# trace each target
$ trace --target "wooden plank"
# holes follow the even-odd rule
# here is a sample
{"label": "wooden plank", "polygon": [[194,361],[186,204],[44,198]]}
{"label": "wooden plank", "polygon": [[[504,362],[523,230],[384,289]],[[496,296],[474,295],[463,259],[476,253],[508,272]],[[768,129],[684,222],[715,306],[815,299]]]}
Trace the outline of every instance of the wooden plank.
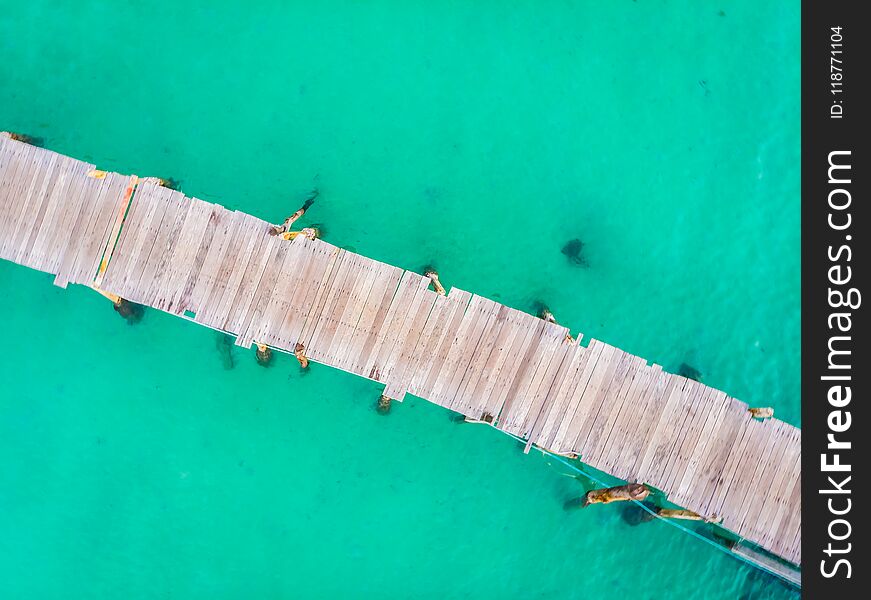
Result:
{"label": "wooden plank", "polygon": [[796,563],[801,563],[801,474],[799,470],[788,495],[792,503],[774,533],[772,547],[775,552]]}
{"label": "wooden plank", "polygon": [[672,394],[663,410],[650,441],[645,451],[641,465],[638,467],[639,477],[643,477],[645,481],[665,491],[662,473],[668,468],[670,461],[674,459],[674,448],[681,431],[685,429],[687,420],[692,417],[689,408],[701,388],[699,382],[678,376],[672,376],[677,378]]}
{"label": "wooden plank", "polygon": [[68,194],[76,175],[72,168],[64,168],[59,178],[58,183],[51,192],[49,201],[45,209],[44,220],[44,226],[35,228],[29,260],[29,265],[42,271],[52,272],[49,268],[56,257],[58,250],[55,243],[55,239],[60,233],[57,228],[58,222],[62,219]]}
{"label": "wooden plank", "polygon": [[451,403],[452,409],[465,415],[480,414],[482,406],[486,406],[486,398],[476,397],[474,391],[483,385],[488,375],[485,369],[503,330],[509,332],[512,328],[507,320],[511,311],[508,307],[492,303],[488,310],[489,315],[478,347],[470,358],[461,383]]}
{"label": "wooden plank", "polygon": [[411,320],[424,296],[429,284],[429,279],[416,273],[408,272],[409,277],[405,295],[401,284],[387,313],[384,324],[384,335],[380,348],[376,348],[377,352],[373,351],[374,360],[370,368],[369,378],[379,381],[384,382],[389,375],[395,363],[395,350],[401,345],[403,337],[411,326]]}
{"label": "wooden plank", "polygon": [[139,303],[150,305],[155,294],[159,292],[159,280],[165,261],[164,256],[168,250],[168,239],[174,234],[179,215],[183,216],[183,206],[179,198],[174,196],[167,191],[161,194],[165,202],[160,210],[162,213],[160,226],[154,231],[153,238],[148,245],[151,246],[146,257],[143,249],[143,260],[140,264],[140,273],[137,279],[128,279],[124,297]]}
{"label": "wooden plank", "polygon": [[337,259],[340,249],[325,245],[315,245],[298,236],[293,242],[285,260],[280,268],[278,279],[270,298],[255,339],[260,342],[273,344],[277,347],[293,350],[300,337],[308,314],[313,310],[312,306],[330,266]]}
{"label": "wooden plank", "polygon": [[448,317],[449,321],[440,339],[435,347],[435,352],[425,371],[416,377],[419,382],[415,386],[415,393],[432,401],[435,394],[435,389],[442,376],[442,371],[446,363],[457,332],[472,298],[472,294],[457,288],[452,288],[447,297],[452,306]]}
{"label": "wooden plank", "polygon": [[467,415],[474,419],[481,419],[486,415],[493,416],[494,412],[498,413],[500,407],[490,408],[491,396],[498,383],[505,364],[511,354],[511,350],[519,334],[525,331],[520,324],[527,322],[521,318],[528,315],[505,306],[506,312],[503,320],[499,325],[488,357],[482,368],[478,383],[467,393],[468,401]]}
{"label": "wooden plank", "polygon": [[141,274],[154,240],[153,235],[162,218],[162,209],[165,203],[162,196],[161,188],[150,183],[143,185],[137,196],[137,202],[141,203],[141,220],[137,222],[136,227],[131,229],[131,236],[124,239],[129,248],[125,254],[126,261],[121,272],[116,273],[117,277],[111,279],[111,285],[116,292],[123,297],[129,297],[131,290],[136,290]]}
{"label": "wooden plank", "polygon": [[1,157],[3,161],[2,176],[0,180],[0,208],[4,217],[0,222],[0,250],[5,246],[9,230],[13,224],[12,216],[19,197],[17,192],[29,164],[35,158],[35,154],[30,152],[25,145],[9,139],[4,136],[2,136],[3,150]]}
{"label": "wooden plank", "polygon": [[328,298],[328,294],[344,260],[348,254],[346,250],[328,245],[334,253],[328,263],[327,268],[321,281],[317,288],[317,292],[312,302],[304,304],[309,308],[304,316],[305,320],[299,335],[299,342],[303,344],[307,349],[310,345],[310,340]]}
{"label": "wooden plank", "polygon": [[509,308],[505,319],[502,323],[487,360],[483,367],[479,380],[470,394],[470,418],[485,418],[492,422],[496,421],[501,410],[513,370],[506,366],[523,348],[524,340],[531,340],[536,323],[533,317]]}
{"label": "wooden plank", "polygon": [[[768,547],[773,547],[780,542],[778,534],[784,521],[789,520],[794,513],[801,511],[796,510],[796,497],[793,493],[796,483],[800,481],[801,465],[801,446],[799,435],[798,443],[793,442],[793,446],[789,455],[791,461],[784,464],[782,469],[786,475],[778,482],[774,505],[771,510],[772,516],[766,532],[762,537],[768,542]],[[798,498],[800,501],[800,486]]]}
{"label": "wooden plank", "polygon": [[47,174],[51,173],[58,157],[53,153],[33,153],[32,159],[27,166],[23,177],[20,177],[19,187],[14,191],[14,201],[7,210],[8,218],[6,231],[2,239],[2,258],[14,261],[20,247],[22,232],[31,224],[33,216],[30,212],[34,203],[39,202],[34,198],[41,195],[44,181],[47,185]]}
{"label": "wooden plank", "polygon": [[[17,143],[6,136],[0,135],[0,214],[6,215],[9,211],[9,206],[11,199],[11,195],[9,191],[12,186],[15,179],[15,174],[21,161],[21,145]],[[5,235],[6,227],[6,219],[0,219],[0,235]]]}
{"label": "wooden plank", "polygon": [[368,376],[368,367],[370,358],[378,341],[378,337],[399,286],[404,272],[400,269],[387,265],[383,265],[371,291],[354,332],[351,337],[349,352],[351,358],[348,363],[349,370],[359,375]]}
{"label": "wooden plank", "polygon": [[572,446],[572,450],[587,459],[587,452],[591,449],[590,438],[593,426],[603,408],[619,390],[628,371],[632,356],[616,348],[608,368],[605,372],[596,392],[592,395],[588,405],[582,397],[580,407],[586,406],[586,416]]}
{"label": "wooden plank", "polygon": [[[155,308],[165,310],[173,294],[177,291],[180,284],[179,279],[183,271],[188,272],[180,263],[188,256],[191,263],[199,245],[198,241],[193,249],[192,236],[197,235],[202,236],[202,231],[193,231],[198,217],[204,214],[205,208],[202,203],[185,198],[179,209],[173,233],[168,237],[163,255],[157,268],[158,274],[157,279],[154,283],[150,301]],[[198,224],[200,229],[204,228],[205,218]],[[106,268],[115,260],[114,253]],[[119,242],[115,248],[121,247]],[[189,267],[189,262],[184,265]]]}
{"label": "wooden plank", "polygon": [[647,443],[642,446],[634,468],[638,479],[652,485],[659,485],[658,481],[651,479],[658,472],[661,462],[668,459],[668,454],[673,442],[672,433],[681,426],[685,415],[685,404],[688,397],[695,389],[696,382],[680,376],[671,375],[662,407],[652,417],[653,424],[647,437]]}
{"label": "wooden plank", "polygon": [[207,306],[207,310],[202,317],[213,327],[222,328],[228,312],[237,292],[252,252],[258,240],[254,233],[255,228],[260,231],[260,235],[264,235],[259,224],[244,213],[239,213],[234,232],[230,238],[221,263]]}
{"label": "wooden plank", "polygon": [[441,375],[442,370],[447,360],[454,337],[472,297],[470,293],[453,287],[446,297],[447,306],[444,310],[443,322],[439,325],[435,325],[428,347],[429,356],[421,359],[418,372],[414,374],[409,390],[414,394],[429,399],[433,397],[433,390]]}
{"label": "wooden plank", "polygon": [[257,285],[256,290],[252,297],[252,301],[242,322],[236,344],[248,348],[254,340],[260,341],[259,334],[264,327],[264,315],[272,301],[274,291],[279,282],[279,278],[285,261],[288,255],[296,244],[288,244],[277,242]]}
{"label": "wooden plank", "polygon": [[326,364],[332,364],[334,360],[329,350],[340,320],[351,294],[356,279],[360,274],[360,256],[354,253],[346,252],[342,263],[337,269],[336,275],[332,285],[325,296],[324,307],[314,327],[309,344],[307,345],[309,357]]}
{"label": "wooden plank", "polygon": [[115,240],[110,240],[116,222],[119,218],[123,206],[129,202],[128,194],[130,178],[116,174],[111,174],[106,181],[107,191],[102,197],[102,203],[94,232],[93,243],[87,256],[89,260],[82,263],[81,277],[89,283],[95,282],[99,275],[105,254],[109,246]]}
{"label": "wooden plank", "polygon": [[95,279],[95,286],[99,288],[102,284],[109,263],[111,259],[118,241],[123,223],[129,209],[138,179],[135,175],[126,179],[127,181],[121,200],[117,208],[115,218],[110,230],[103,258],[99,266],[97,276]]}
{"label": "wooden plank", "polygon": [[518,357],[513,370],[509,375],[507,387],[501,400],[501,407],[498,415],[494,414],[497,419],[496,424],[501,428],[502,421],[509,421],[515,406],[519,401],[518,396],[527,387],[536,367],[542,356],[540,352],[542,345],[552,338],[548,337],[549,332],[546,321],[532,322],[532,333],[528,344],[525,348],[522,355]]}
{"label": "wooden plank", "polygon": [[196,312],[196,321],[214,326],[212,316],[215,310],[219,307],[229,279],[233,270],[237,263],[239,254],[242,248],[241,242],[245,235],[247,223],[244,214],[234,210],[230,217],[230,222],[219,251],[216,255],[214,266],[209,272],[211,281],[204,293],[200,308]]}
{"label": "wooden plank", "polygon": [[588,382],[579,397],[574,414],[566,429],[562,438],[556,440],[555,449],[561,452],[576,452],[578,437],[586,421],[590,417],[590,413],[604,382],[611,378],[617,365],[615,358],[619,359],[620,355],[615,347],[603,343],[601,353],[594,366]]}
{"label": "wooden plank", "polygon": [[183,294],[183,304],[179,307],[183,310],[190,310],[196,314],[204,309],[216,276],[230,234],[234,225],[234,214],[220,206],[214,205],[214,221],[210,221],[210,231],[203,241],[206,250],[202,261],[196,260],[201,265],[195,276],[195,281],[189,294]]}
{"label": "wooden plank", "polygon": [[253,243],[244,265],[240,263],[240,277],[235,293],[227,306],[226,312],[223,316],[220,327],[226,331],[236,334],[241,333],[242,320],[253,299],[257,285],[276,242],[274,238],[268,234],[263,221],[256,220],[252,232]]}
{"label": "wooden plank", "polygon": [[747,420],[746,406],[729,397],[719,428],[709,444],[699,465],[697,475],[691,484],[687,493],[696,499],[696,504],[701,512],[708,515],[710,504],[719,481],[722,477],[733,446],[740,441],[739,434],[743,435],[745,429],[741,426]]}
{"label": "wooden plank", "polygon": [[732,529],[740,531],[743,520],[756,498],[762,499],[761,488],[755,487],[762,478],[780,428],[773,426],[776,422],[772,421],[754,421],[755,434],[739,459],[738,474],[731,484],[724,499],[722,507],[717,509],[717,514],[724,514],[724,523],[728,521]]}
{"label": "wooden plank", "polygon": [[514,432],[521,437],[529,439],[525,451],[528,452],[534,442],[533,437],[534,430],[544,414],[548,412],[554,401],[555,393],[565,376],[574,355],[574,342],[564,337],[558,341],[552,359],[545,370],[541,365],[538,370],[544,374],[540,377],[536,376],[534,385],[530,387],[531,401],[523,421],[519,422]]}
{"label": "wooden plank", "polygon": [[778,421],[773,421],[767,424],[773,432],[768,445],[760,458],[758,467],[749,488],[750,496],[737,520],[737,530],[746,532],[756,539],[763,537],[767,522],[762,521],[763,510],[773,495],[771,486],[781,471],[784,456],[788,449],[790,437],[789,427],[785,423]]}
{"label": "wooden plank", "polygon": [[45,266],[45,271],[58,275],[68,252],[76,250],[71,243],[71,238],[75,223],[86,197],[85,188],[86,177],[77,174],[71,179],[62,211],[58,219],[58,224],[46,244],[48,249]]}
{"label": "wooden plank", "polygon": [[79,207],[79,212],[73,220],[67,247],[57,271],[57,276],[54,284],[64,287],[71,281],[75,282],[77,264],[80,253],[85,252],[89,233],[92,229],[100,197],[101,181],[87,177],[82,180],[82,201]]}
{"label": "wooden plank", "polygon": [[[306,246],[305,240],[299,237],[292,241],[287,241],[270,236],[275,247],[256,288],[248,312],[256,311],[256,319],[247,318],[250,322],[246,325],[244,319],[236,344],[249,348],[252,342],[267,344],[277,348],[286,349],[291,344],[290,336],[285,336],[281,325],[289,316],[292,293],[305,293],[307,285],[298,278],[301,270],[316,262],[311,253],[312,249]],[[303,310],[301,306],[297,306],[298,313]],[[264,281],[268,287],[263,286]]]}
{"label": "wooden plank", "polygon": [[127,273],[132,252],[135,246],[135,241],[141,226],[141,222],[147,215],[150,205],[147,201],[139,199],[146,194],[138,185],[130,204],[127,214],[124,218],[112,258],[109,262],[111,270],[108,265],[100,285],[101,289],[118,293],[123,291],[123,283]]}
{"label": "wooden plank", "polygon": [[581,449],[586,461],[594,465],[598,463],[606,442],[626,399],[636,380],[641,377],[640,370],[647,363],[643,359],[629,355],[628,362],[625,375],[620,382],[619,387],[615,385],[609,388],[610,398],[604,402],[586,439],[585,446]]}
{"label": "wooden plank", "polygon": [[11,259],[15,250],[14,244],[15,232],[20,222],[22,212],[27,205],[31,190],[39,176],[48,158],[32,151],[29,147],[22,150],[21,160],[14,176],[13,183],[8,192],[8,198],[3,223],[2,239],[0,239],[0,258]]}
{"label": "wooden plank", "polygon": [[141,302],[151,306],[156,306],[162,302],[167,294],[166,282],[171,273],[171,262],[174,256],[178,239],[182,232],[192,204],[182,194],[169,194],[168,214],[164,218],[164,224],[157,236],[143,278],[149,282],[147,291],[143,292]]}
{"label": "wooden plank", "polygon": [[[444,406],[456,411],[465,412],[460,405],[462,399],[457,396],[463,392],[464,386],[476,384],[480,378],[482,365],[492,347],[493,337],[488,339],[487,334],[493,324],[497,321],[500,305],[486,298],[481,298],[479,306],[479,316],[470,329],[466,342],[457,352],[457,366],[449,385],[444,391],[442,402]],[[483,361],[476,361],[475,357],[479,352],[484,355]],[[466,319],[470,316],[471,307],[466,313]]]}
{"label": "wooden plank", "polygon": [[604,443],[595,461],[598,468],[614,473],[614,466],[620,464],[620,459],[623,454],[632,443],[634,435],[633,423],[638,423],[644,413],[645,402],[649,395],[649,390],[653,389],[663,372],[658,365],[648,366],[642,358],[643,363],[639,367],[638,372],[630,387],[625,400],[622,404],[607,437],[603,438]]}
{"label": "wooden plank", "polygon": [[723,470],[717,480],[712,499],[704,514],[721,516],[727,519],[730,515],[721,515],[721,509],[728,493],[733,483],[740,479],[744,471],[743,461],[745,449],[755,441],[760,431],[759,424],[745,414],[743,419],[738,423],[739,431],[738,439],[731,449]]}
{"label": "wooden plank", "polygon": [[450,409],[451,402],[467,366],[464,360],[466,352],[472,352],[479,339],[488,316],[486,312],[489,308],[486,299],[477,295],[473,295],[458,326],[454,331],[446,357],[435,382],[429,399],[435,403]]}
{"label": "wooden plank", "polygon": [[352,346],[354,333],[358,325],[375,282],[382,269],[382,263],[362,257],[363,259],[360,266],[361,275],[357,280],[352,290],[346,307],[341,317],[330,352],[335,356],[336,362],[335,366],[343,370],[349,370],[350,352]]}
{"label": "wooden plank", "polygon": [[697,469],[709,447],[714,441],[714,435],[721,426],[726,414],[729,400],[725,393],[714,390],[708,401],[708,408],[704,424],[701,429],[699,437],[699,442],[692,451],[686,468],[680,476],[670,487],[672,491],[671,496],[677,500],[682,500],[681,504],[684,505],[689,498],[687,494],[694,479]]}
{"label": "wooden plank", "polygon": [[668,461],[656,476],[660,482],[659,487],[669,493],[678,488],[683,475],[688,466],[693,454],[708,415],[719,410],[720,406],[711,406],[711,399],[716,390],[702,384],[698,384],[685,410],[685,417],[683,425],[677,430]]}
{"label": "wooden plank", "polygon": [[623,479],[635,481],[639,480],[640,474],[636,466],[640,465],[641,460],[662,412],[671,393],[671,389],[677,381],[675,377],[658,369],[645,390],[638,408],[638,413],[634,418],[627,422],[632,428],[628,430],[628,436],[620,453],[620,457],[614,468],[613,474]]}
{"label": "wooden plank", "polygon": [[800,461],[801,449],[800,430],[787,424],[787,448],[783,457],[779,464],[775,478],[770,487],[770,493],[766,495],[766,502],[759,520],[760,537],[764,545],[769,545],[772,540],[771,536],[791,503],[787,495],[795,477],[801,468]]}
{"label": "wooden plank", "polygon": [[55,211],[60,191],[65,187],[68,173],[68,165],[72,160],[59,156],[52,172],[47,174],[33,207],[33,217],[28,226],[22,229],[22,236],[18,244],[18,252],[14,260],[18,263],[33,268],[38,268],[42,261],[32,259],[31,255],[37,238],[46,231],[53,227],[53,222],[49,220]]}
{"label": "wooden plank", "polygon": [[545,447],[557,452],[562,452],[563,440],[567,437],[582,397],[592,377],[597,365],[607,345],[593,339],[584,351],[587,356],[580,373],[569,395],[560,419],[554,422],[554,427],[551,434],[544,441]]}
{"label": "wooden plank", "polygon": [[411,364],[408,369],[406,391],[420,396],[420,387],[437,354],[439,344],[442,339],[450,320],[451,313],[457,303],[452,301],[446,296],[437,295],[420,334],[420,342],[414,352]]}
{"label": "wooden plank", "polygon": [[123,176],[110,172],[104,179],[100,180],[96,201],[93,206],[88,227],[81,241],[81,247],[78,253],[69,278],[71,282],[91,285],[95,279],[103,250],[107,245],[109,223],[114,214],[116,203],[120,202],[121,192],[124,182]]}
{"label": "wooden plank", "polygon": [[535,409],[537,400],[543,402],[543,396],[539,397],[536,392],[543,385],[550,385],[544,381],[554,377],[564,356],[568,346],[564,335],[546,327],[544,331],[544,337],[534,360],[528,371],[528,383],[522,382],[518,387],[517,395],[518,401],[513,402],[513,410],[508,414],[503,410],[499,420],[499,428],[522,437],[522,429],[531,411]]}
{"label": "wooden plank", "polygon": [[579,345],[580,340],[578,337],[577,343],[571,351],[572,356],[568,371],[564,380],[555,392],[553,402],[543,419],[540,431],[532,441],[541,448],[550,449],[559,427],[565,418],[573,398],[573,394],[579,384],[588,360],[592,353],[587,349]]}
{"label": "wooden plank", "polygon": [[417,290],[407,313],[404,318],[397,334],[397,342],[386,359],[383,370],[383,379],[397,394],[394,399],[403,400],[409,380],[405,376],[407,370],[411,369],[417,348],[420,343],[423,329],[438,295],[428,289],[428,282],[423,281]]}
{"label": "wooden plank", "polygon": [[3,231],[0,240],[0,257],[10,259],[13,255],[15,234],[33,189],[41,175],[41,171],[50,159],[48,155],[37,152],[35,148],[22,144],[20,150],[20,154],[10,188],[7,193],[6,205],[4,209],[5,217],[2,221]]}
{"label": "wooden plank", "polygon": [[386,311],[380,329],[375,336],[374,343],[365,363],[363,371],[365,377],[378,381],[382,381],[381,376],[384,363],[396,342],[396,337],[411,304],[418,290],[425,285],[424,278],[410,271],[404,271],[392,301]]}
{"label": "wooden plank", "polygon": [[33,197],[37,195],[46,173],[53,165],[55,157],[50,154],[33,153],[31,161],[26,164],[23,172],[18,176],[17,187],[13,189],[13,201],[7,209],[6,229],[0,242],[0,257],[14,261],[19,248],[19,236],[21,229],[31,222],[31,216],[28,212],[33,202]]}
{"label": "wooden plank", "polygon": [[[421,283],[397,334],[397,341],[385,362],[383,370],[383,381],[387,381],[395,376],[402,388],[401,393],[403,397],[408,382],[405,378],[405,371],[409,368],[420,340],[422,330],[433,306],[437,294],[428,289],[429,283],[425,278]],[[396,399],[402,400],[402,396]]]}
{"label": "wooden plank", "polygon": [[180,315],[187,309],[193,290],[206,257],[218,223],[224,212],[221,207],[195,199],[191,200],[194,205],[185,223],[185,230],[178,243],[172,259],[172,276],[166,287],[166,294],[159,308]]}
{"label": "wooden plank", "polygon": [[22,144],[16,142],[4,136],[0,136],[0,174],[0,210],[4,216],[0,221],[0,256],[5,245],[12,222],[12,214],[17,197],[15,190],[20,185],[21,173],[31,158],[26,152]]}
{"label": "wooden plank", "polygon": [[405,395],[418,359],[418,349],[425,345],[426,341],[423,337],[423,330],[437,299],[442,297],[424,287],[419,290],[411,308],[409,316],[400,333],[401,343],[388,359],[385,369],[386,376],[386,387],[384,393],[387,397],[401,401]]}

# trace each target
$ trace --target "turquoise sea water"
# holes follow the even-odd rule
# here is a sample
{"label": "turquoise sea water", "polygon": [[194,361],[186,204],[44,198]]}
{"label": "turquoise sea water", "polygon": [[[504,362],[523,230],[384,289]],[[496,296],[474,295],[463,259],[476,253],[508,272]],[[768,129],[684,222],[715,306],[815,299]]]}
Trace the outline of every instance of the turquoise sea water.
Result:
{"label": "turquoise sea water", "polygon": [[[46,146],[113,170],[180,179],[185,193],[278,221],[315,187],[322,193],[306,220],[323,224],[327,240],[408,269],[435,263],[445,282],[526,310],[543,300],[562,323],[675,370],[684,362],[701,371],[704,381],[799,426],[799,3],[670,1],[560,2],[320,2],[57,2],[0,0],[0,127],[42,137]],[[563,465],[536,454],[523,455],[512,440],[489,428],[453,424],[445,411],[413,397],[382,418],[373,409],[379,386],[316,364],[305,376],[287,355],[265,370],[245,351],[228,357],[216,333],[151,310],[137,326],[126,325],[100,296],[78,286],[59,291],[47,276],[3,262],[0,266],[0,313],[5,341],[0,352],[0,575],[9,598],[522,598],[634,597],[639,598],[789,598],[795,591],[661,521],[630,527],[613,506],[566,512],[562,504],[585,489]],[[572,266],[559,249],[575,237],[583,241],[588,267]]]}

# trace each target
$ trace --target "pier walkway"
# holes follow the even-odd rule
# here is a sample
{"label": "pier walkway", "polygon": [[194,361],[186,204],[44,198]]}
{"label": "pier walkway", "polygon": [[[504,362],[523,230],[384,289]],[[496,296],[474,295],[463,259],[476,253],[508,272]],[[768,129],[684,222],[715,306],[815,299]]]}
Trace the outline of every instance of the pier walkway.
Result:
{"label": "pier walkway", "polygon": [[663,491],[669,501],[706,517],[722,518],[721,526],[790,563],[801,564],[801,430],[777,419],[753,420],[746,404],[701,383],[663,371],[659,366],[595,339],[584,345],[568,336],[568,329],[454,287],[445,297],[429,290],[429,278],[299,235],[292,242],[268,235],[269,224],[253,216],[196,199],[133,176],[96,172],[93,165],[0,136],[0,257],[54,275],[56,285],[85,284],[237,336],[237,344],[248,348],[255,342],[290,352],[301,342],[309,359],[385,384],[385,395],[400,401],[407,392],[525,439],[528,445],[561,454],[576,454],[587,464],[625,480],[644,483]]}

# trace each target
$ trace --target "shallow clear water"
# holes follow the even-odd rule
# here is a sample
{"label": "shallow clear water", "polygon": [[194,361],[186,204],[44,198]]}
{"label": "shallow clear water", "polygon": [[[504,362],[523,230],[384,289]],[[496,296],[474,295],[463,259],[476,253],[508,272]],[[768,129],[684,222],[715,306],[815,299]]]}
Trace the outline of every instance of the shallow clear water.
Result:
{"label": "shallow clear water", "polygon": [[[409,269],[435,263],[445,282],[530,311],[535,300],[546,302],[562,323],[675,370],[684,362],[700,370],[704,381],[754,405],[773,405],[779,417],[799,425],[799,3],[763,2],[626,2],[496,3],[364,3],[212,2],[198,10],[175,3],[0,1],[0,127],[43,137],[47,147],[120,171],[180,179],[184,192],[273,220],[285,217],[315,185],[322,193],[306,220],[323,224],[329,241]],[[0,571],[9,597],[509,597],[582,598],[603,594],[658,598],[785,598],[796,592],[660,521],[630,528],[615,509],[564,511],[563,503],[584,490],[559,462],[520,452],[513,441],[490,428],[454,425],[445,410],[411,398],[385,418],[373,411],[378,385],[317,365],[304,377],[286,355],[266,370],[238,348],[230,361],[213,332],[151,310],[138,326],[128,326],[93,291],[53,288],[50,277],[0,262],[0,310],[6,342],[0,352]],[[583,240],[588,268],[573,266],[559,250],[574,237]]]}

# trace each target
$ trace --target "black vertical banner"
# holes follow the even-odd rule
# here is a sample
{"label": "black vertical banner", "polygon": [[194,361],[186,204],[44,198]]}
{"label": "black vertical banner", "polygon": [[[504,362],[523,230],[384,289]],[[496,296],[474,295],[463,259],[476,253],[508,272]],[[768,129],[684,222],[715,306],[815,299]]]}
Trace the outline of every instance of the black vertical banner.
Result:
{"label": "black vertical banner", "polygon": [[867,522],[871,501],[862,493],[869,485],[867,465],[871,451],[871,427],[867,408],[871,362],[862,350],[868,347],[865,287],[869,265],[866,238],[871,232],[867,208],[869,167],[864,113],[870,109],[864,80],[869,74],[871,24],[860,16],[860,2],[804,1],[802,23],[802,517],[802,564],[803,598],[868,598],[871,568]]}

